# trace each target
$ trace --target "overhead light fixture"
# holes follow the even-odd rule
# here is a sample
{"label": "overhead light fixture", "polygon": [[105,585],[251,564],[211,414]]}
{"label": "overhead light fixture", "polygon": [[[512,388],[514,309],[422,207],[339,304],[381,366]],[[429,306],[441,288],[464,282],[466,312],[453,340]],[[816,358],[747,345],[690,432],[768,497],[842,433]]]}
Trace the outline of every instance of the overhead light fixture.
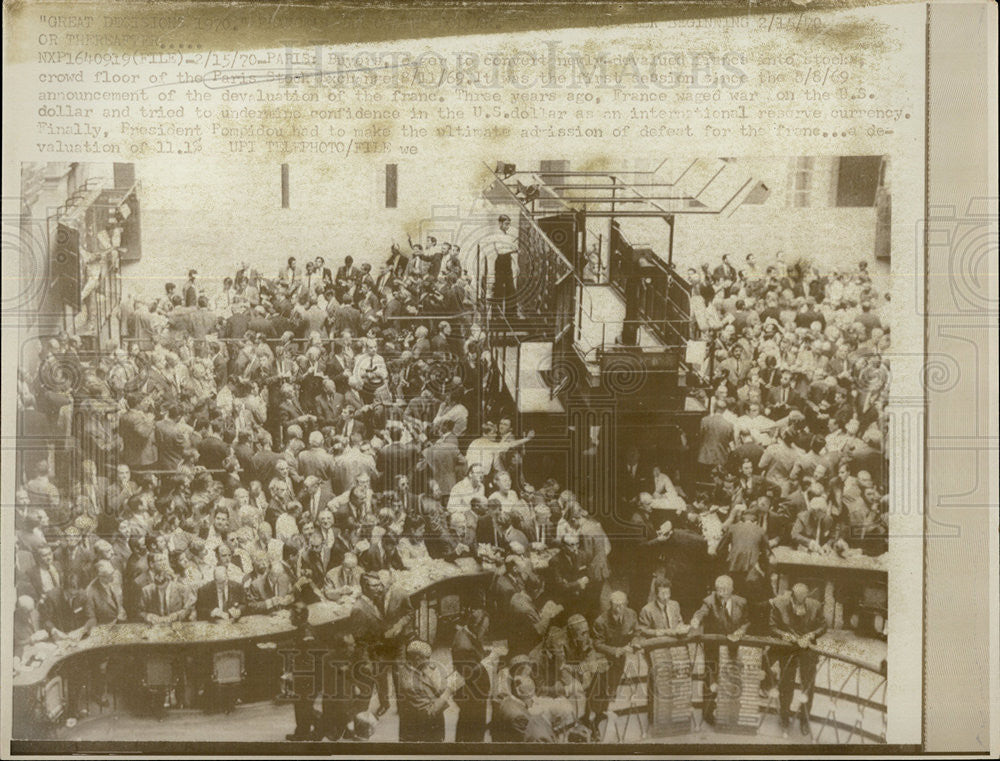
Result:
{"label": "overhead light fixture", "polygon": [[515,164],[502,162],[498,161],[495,170],[495,174],[499,175],[502,179],[506,179],[516,173],[516,168]]}

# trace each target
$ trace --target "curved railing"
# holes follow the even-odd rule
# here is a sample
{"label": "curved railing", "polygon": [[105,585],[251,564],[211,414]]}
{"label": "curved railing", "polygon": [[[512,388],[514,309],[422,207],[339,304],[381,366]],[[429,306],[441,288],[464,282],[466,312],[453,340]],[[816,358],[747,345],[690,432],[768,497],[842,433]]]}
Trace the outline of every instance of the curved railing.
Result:
{"label": "curved railing", "polygon": [[[759,651],[760,679],[750,681],[739,696],[741,715],[755,714],[756,722],[730,727],[732,731],[758,733],[771,716],[779,714],[777,686],[780,677],[778,659],[793,646],[782,640],[766,637],[744,637],[735,644],[722,634],[679,638],[667,637],[649,639],[641,642],[641,651],[629,656],[617,698],[618,708],[612,708],[616,718],[604,730],[604,741],[623,742],[651,736],[651,719],[653,712],[651,689],[657,689],[648,676],[652,653],[670,648],[687,647],[690,661],[691,697],[690,723],[685,726],[683,717],[666,734],[673,735],[699,731],[704,724],[701,711],[705,703],[703,692],[705,668],[704,643],[718,644],[721,650],[731,645],[740,647],[741,655]],[[886,742],[887,713],[886,702],[887,676],[884,668],[840,653],[821,645],[810,648],[817,656],[812,709],[809,715],[808,734],[813,742],[837,744]],[[664,700],[674,696],[664,693]]]}

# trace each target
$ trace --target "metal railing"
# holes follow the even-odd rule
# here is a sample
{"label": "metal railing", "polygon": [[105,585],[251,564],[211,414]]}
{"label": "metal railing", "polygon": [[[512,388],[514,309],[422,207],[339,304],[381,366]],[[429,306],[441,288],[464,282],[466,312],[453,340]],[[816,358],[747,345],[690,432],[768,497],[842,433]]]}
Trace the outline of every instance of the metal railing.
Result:
{"label": "metal railing", "polygon": [[[602,740],[620,742],[649,737],[652,696],[649,668],[650,653],[667,648],[688,647],[690,660],[691,694],[689,724],[682,724],[679,733],[700,731],[705,723],[700,711],[705,705],[705,642],[724,646],[737,644],[741,648],[756,648],[761,650],[761,681],[744,684],[750,694],[738,696],[756,714],[756,725],[749,728],[755,732],[763,728],[768,718],[780,714],[779,699],[776,687],[780,679],[779,658],[793,646],[781,640],[767,637],[744,637],[735,644],[723,635],[702,635],[697,637],[649,639],[642,643],[642,651],[628,655],[625,672],[612,708],[615,715],[605,728]],[[884,668],[834,651],[820,645],[812,648],[817,660],[808,730],[811,741],[837,744],[868,743],[886,743],[887,717],[886,695],[887,677]]]}

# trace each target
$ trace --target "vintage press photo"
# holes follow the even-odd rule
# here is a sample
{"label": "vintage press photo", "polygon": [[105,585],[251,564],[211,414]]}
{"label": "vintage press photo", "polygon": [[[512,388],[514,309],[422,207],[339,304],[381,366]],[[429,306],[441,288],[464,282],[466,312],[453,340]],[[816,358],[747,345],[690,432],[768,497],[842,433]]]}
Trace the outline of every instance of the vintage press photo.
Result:
{"label": "vintage press photo", "polygon": [[865,743],[874,755],[921,749],[924,540],[957,535],[955,525],[924,526],[923,462],[925,397],[950,383],[956,360],[942,354],[924,377],[926,5],[905,3],[835,9],[819,3],[630,9],[608,14],[541,5],[534,21],[500,8],[361,11],[336,5],[26,3],[10,7],[4,135],[3,680],[10,747],[16,753],[184,752],[294,755],[557,752],[562,754],[824,752]]}

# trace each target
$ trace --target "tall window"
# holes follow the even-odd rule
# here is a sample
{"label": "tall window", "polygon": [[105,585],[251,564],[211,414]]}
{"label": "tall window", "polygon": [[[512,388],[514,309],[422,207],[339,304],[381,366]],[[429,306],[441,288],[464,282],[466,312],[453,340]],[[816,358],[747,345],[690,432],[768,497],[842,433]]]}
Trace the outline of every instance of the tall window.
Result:
{"label": "tall window", "polygon": [[385,204],[386,208],[397,208],[398,181],[398,164],[387,164],[385,176]]}
{"label": "tall window", "polygon": [[841,207],[869,207],[875,205],[877,188],[879,187],[882,176],[883,156],[843,156],[839,157],[836,206]]}
{"label": "tall window", "polygon": [[810,197],[813,183],[814,157],[796,157],[791,168],[789,186],[790,190],[789,199],[789,205],[796,207],[810,207]]}

